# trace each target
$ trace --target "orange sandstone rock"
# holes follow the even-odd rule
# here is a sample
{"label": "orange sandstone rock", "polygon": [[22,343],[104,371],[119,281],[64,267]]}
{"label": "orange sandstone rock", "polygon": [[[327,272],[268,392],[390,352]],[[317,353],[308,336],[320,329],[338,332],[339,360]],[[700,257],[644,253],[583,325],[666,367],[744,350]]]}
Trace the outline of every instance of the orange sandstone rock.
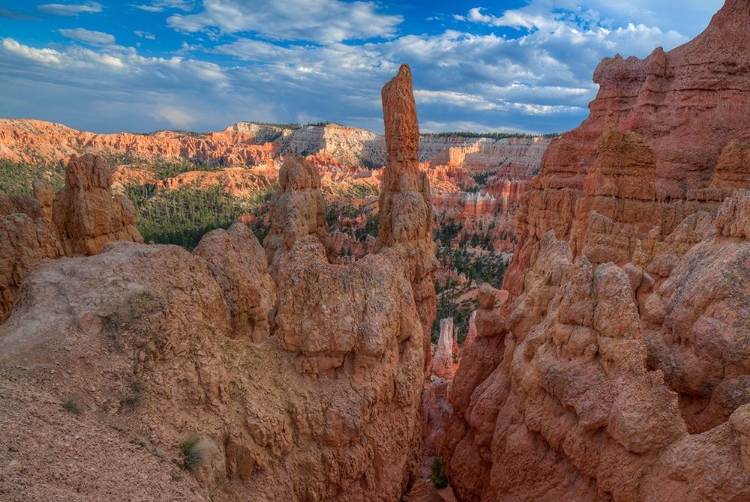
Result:
{"label": "orange sandstone rock", "polygon": [[[749,342],[748,226],[750,181],[746,180],[745,144],[750,133],[750,79],[744,70],[750,42],[746,34],[750,5],[747,0],[728,0],[705,31],[694,40],[665,54],[660,48],[644,60],[604,59],[593,76],[601,88],[586,122],[550,145],[518,221],[521,242],[505,280],[510,299],[500,308],[489,309],[483,304],[476,317],[477,337],[466,349],[450,392],[451,415],[442,449],[450,480],[459,500],[494,501],[528,500],[629,501],[669,502],[713,500],[750,500],[750,463],[747,456],[750,391],[745,347]],[[495,316],[482,329],[482,316]]]}
{"label": "orange sandstone rock", "polygon": [[379,201],[380,221],[378,240],[381,247],[391,247],[404,254],[409,265],[409,276],[423,331],[423,344],[425,355],[425,372],[429,371],[431,364],[430,330],[436,314],[436,297],[434,287],[434,275],[437,265],[432,237],[432,208],[429,182],[425,173],[420,172],[418,154],[419,134],[410,68],[406,65],[402,65],[397,76],[383,87],[382,92],[387,158]]}
{"label": "orange sandstone rock", "polygon": [[104,158],[87,154],[79,158],[73,156],[67,165],[65,187],[55,197],[52,206],[52,216],[66,255],[71,256],[78,254],[90,255],[98,253],[107,242],[125,240],[142,243],[143,239],[135,226],[135,207],[124,195],[111,195],[112,173]]}

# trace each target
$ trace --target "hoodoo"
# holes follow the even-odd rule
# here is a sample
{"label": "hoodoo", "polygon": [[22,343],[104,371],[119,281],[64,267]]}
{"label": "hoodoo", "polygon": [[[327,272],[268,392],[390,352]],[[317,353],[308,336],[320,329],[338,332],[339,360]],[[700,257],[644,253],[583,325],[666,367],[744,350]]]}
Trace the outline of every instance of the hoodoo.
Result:
{"label": "hoodoo", "polygon": [[379,205],[381,215],[378,239],[380,247],[392,247],[405,255],[409,268],[409,275],[422,327],[425,356],[425,372],[431,368],[431,352],[430,332],[436,313],[436,297],[434,283],[434,273],[437,267],[432,231],[432,208],[429,181],[425,172],[420,171],[418,154],[419,134],[415,102],[412,89],[411,71],[408,65],[402,65],[397,76],[383,87],[382,94],[387,160],[382,183]]}
{"label": "hoodoo", "polygon": [[[281,186],[273,201],[273,227],[265,252],[250,229],[241,223],[206,234],[193,253],[176,246],[117,242],[101,247],[96,235],[112,235],[97,218],[129,222],[118,213],[77,214],[60,241],[47,237],[52,225],[40,227],[47,204],[27,199],[0,199],[6,213],[1,239],[15,239],[10,220],[39,239],[37,258],[62,256],[64,250],[93,255],[49,260],[29,265],[10,314],[0,326],[0,450],[7,453],[0,468],[0,498],[8,501],[63,499],[91,500],[120,499],[206,500],[397,501],[415,481],[421,461],[421,394],[424,376],[424,328],[434,318],[433,258],[428,184],[411,162],[417,141],[414,108],[403,110],[399,93],[411,92],[408,69],[402,69],[394,87],[384,90],[386,128],[392,150],[383,202],[384,223],[379,252],[343,266],[328,263],[325,211],[317,170],[303,159],[290,159],[280,173]],[[70,162],[68,185],[51,206],[53,221],[70,221],[56,210],[71,207],[80,212],[90,206],[87,189],[107,193],[109,178],[96,158]],[[10,267],[28,257],[14,244]],[[19,219],[17,206],[29,205],[31,216]]]}
{"label": "hoodoo", "polygon": [[750,1],[728,0],[698,38],[669,52],[658,49],[645,59],[615,57],[601,62],[593,78],[601,86],[587,121],[552,143],[543,158],[540,174],[524,199],[518,225],[520,244],[504,283],[510,297],[501,307],[477,313],[477,337],[464,353],[449,397],[453,409],[442,450],[449,478],[460,501],[659,501],[750,500],[750,360],[747,356],[750,316],[750,248],[746,220],[750,203],[746,145],[750,137],[750,75],[746,70],[750,48]]}

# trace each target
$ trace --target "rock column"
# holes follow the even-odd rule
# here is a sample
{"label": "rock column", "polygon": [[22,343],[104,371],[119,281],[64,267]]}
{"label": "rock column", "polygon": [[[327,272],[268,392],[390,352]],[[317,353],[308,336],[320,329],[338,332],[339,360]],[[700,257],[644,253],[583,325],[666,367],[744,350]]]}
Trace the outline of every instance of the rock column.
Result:
{"label": "rock column", "polygon": [[432,222],[433,216],[429,182],[425,172],[420,171],[418,154],[419,131],[409,65],[402,65],[397,76],[384,86],[381,93],[383,106],[387,163],[384,171],[379,206],[381,216],[378,241],[379,247],[391,247],[403,253],[408,263],[410,280],[423,332],[423,343],[425,351],[425,372],[431,368],[431,353],[430,332],[436,313],[436,296],[434,286],[434,274],[437,264],[432,237]]}

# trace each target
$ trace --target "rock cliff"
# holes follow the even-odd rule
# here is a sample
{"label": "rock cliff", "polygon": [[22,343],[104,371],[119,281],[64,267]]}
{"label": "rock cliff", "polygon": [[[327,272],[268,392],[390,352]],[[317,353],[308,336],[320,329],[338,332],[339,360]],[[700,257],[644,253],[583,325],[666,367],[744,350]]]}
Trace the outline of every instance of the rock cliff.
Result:
{"label": "rock cliff", "polygon": [[745,29],[750,21],[750,1],[728,0],[705,31],[694,40],[667,53],[658,49],[646,59],[604,59],[593,76],[601,88],[587,120],[577,129],[551,142],[518,220],[520,244],[504,283],[505,302],[491,301],[488,290],[475,319],[476,337],[464,352],[449,397],[453,410],[442,447],[449,477],[460,501],[508,501],[512,500],[649,501],[750,500],[750,467],[747,436],[750,408],[744,347],[748,340],[749,311],[747,210],[750,203],[744,145],[750,132],[750,79],[744,70],[750,45]]}

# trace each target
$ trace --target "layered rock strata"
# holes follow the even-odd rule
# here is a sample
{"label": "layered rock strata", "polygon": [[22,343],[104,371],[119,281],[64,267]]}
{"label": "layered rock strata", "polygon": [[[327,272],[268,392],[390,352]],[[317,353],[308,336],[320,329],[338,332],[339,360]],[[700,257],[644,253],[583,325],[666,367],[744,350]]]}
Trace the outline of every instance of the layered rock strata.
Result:
{"label": "layered rock strata", "polygon": [[397,76],[384,86],[381,93],[382,97],[387,155],[387,164],[384,171],[379,202],[380,222],[378,240],[381,247],[390,247],[402,253],[409,264],[409,277],[422,327],[425,358],[425,372],[429,371],[431,364],[431,352],[430,332],[436,313],[436,298],[434,286],[434,273],[437,267],[432,231],[433,216],[429,181],[425,172],[420,170],[418,155],[419,133],[415,102],[412,89],[411,69],[407,65],[402,65]]}
{"label": "layered rock strata", "polygon": [[601,88],[586,122],[550,145],[519,220],[520,247],[505,280],[507,302],[486,290],[475,320],[477,337],[465,350],[448,399],[453,409],[442,449],[450,481],[460,501],[558,500],[598,501],[689,501],[750,499],[750,453],[747,439],[750,410],[747,357],[750,288],[747,283],[749,245],[747,220],[750,197],[744,146],[750,133],[750,80],[743,70],[750,43],[745,28],[750,21],[750,1],[728,0],[705,31],[694,40],[665,54],[660,48],[644,60],[604,59],[593,76]]}

